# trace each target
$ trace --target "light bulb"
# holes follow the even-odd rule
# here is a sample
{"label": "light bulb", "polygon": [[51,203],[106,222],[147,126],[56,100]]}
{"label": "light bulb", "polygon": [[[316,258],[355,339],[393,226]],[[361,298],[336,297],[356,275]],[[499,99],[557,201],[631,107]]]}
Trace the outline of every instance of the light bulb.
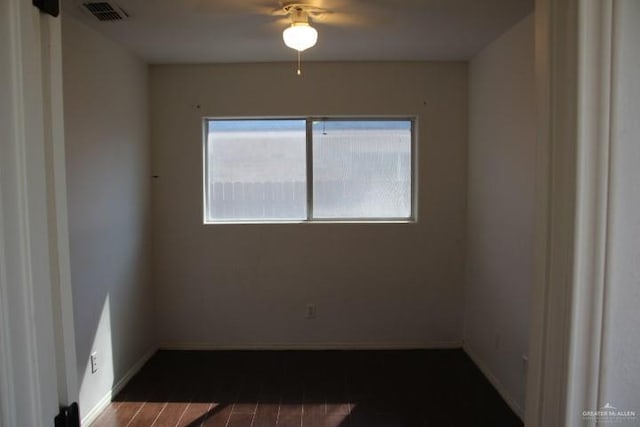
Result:
{"label": "light bulb", "polygon": [[301,22],[299,23],[294,23],[283,32],[283,38],[285,45],[300,52],[301,52],[315,45],[317,41],[318,34],[316,29],[310,26],[308,23]]}

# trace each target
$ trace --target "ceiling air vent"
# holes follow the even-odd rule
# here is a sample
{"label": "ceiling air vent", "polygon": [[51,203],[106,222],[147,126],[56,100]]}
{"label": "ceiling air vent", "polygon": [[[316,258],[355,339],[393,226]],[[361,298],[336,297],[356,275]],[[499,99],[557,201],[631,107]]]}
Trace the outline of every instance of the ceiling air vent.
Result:
{"label": "ceiling air vent", "polygon": [[101,21],[117,21],[127,19],[129,16],[122,8],[112,3],[106,2],[83,2],[82,5],[83,8],[94,16]]}

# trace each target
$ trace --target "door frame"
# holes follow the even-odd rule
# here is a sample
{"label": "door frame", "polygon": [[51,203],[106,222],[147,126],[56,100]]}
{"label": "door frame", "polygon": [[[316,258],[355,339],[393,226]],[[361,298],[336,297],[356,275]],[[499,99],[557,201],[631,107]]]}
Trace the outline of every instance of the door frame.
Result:
{"label": "door frame", "polygon": [[595,425],[595,420],[583,420],[582,412],[600,407],[601,348],[607,283],[606,277],[607,265],[610,128],[613,112],[610,105],[611,91],[612,43],[615,26],[614,0],[536,0],[536,63],[538,147],[537,162],[535,272],[531,314],[530,357],[525,424],[532,426],[574,426]]}
{"label": "door frame", "polygon": [[30,2],[22,0],[4,0],[0,6],[0,90],[3,96],[0,102],[0,256],[0,384],[0,425],[9,427],[21,425],[38,426],[51,425],[61,406],[77,400],[77,372],[69,261],[63,129],[60,19],[40,13]]}

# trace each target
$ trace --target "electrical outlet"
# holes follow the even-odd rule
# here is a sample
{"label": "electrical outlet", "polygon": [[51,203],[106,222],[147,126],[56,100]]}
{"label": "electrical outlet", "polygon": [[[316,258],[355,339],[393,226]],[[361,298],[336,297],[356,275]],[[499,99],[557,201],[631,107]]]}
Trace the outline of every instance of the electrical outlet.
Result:
{"label": "electrical outlet", "polygon": [[316,308],[315,304],[308,304],[306,308],[306,313],[305,318],[309,320],[317,318],[316,317]]}
{"label": "electrical outlet", "polygon": [[98,368],[98,365],[97,352],[95,352],[90,355],[90,356],[91,373],[93,374],[97,372]]}

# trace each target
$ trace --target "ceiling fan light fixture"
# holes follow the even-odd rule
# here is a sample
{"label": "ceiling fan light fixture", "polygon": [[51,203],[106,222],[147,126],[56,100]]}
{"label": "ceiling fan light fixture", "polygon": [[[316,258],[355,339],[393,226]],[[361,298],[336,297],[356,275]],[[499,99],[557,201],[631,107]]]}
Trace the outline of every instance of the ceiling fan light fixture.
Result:
{"label": "ceiling fan light fixture", "polygon": [[308,22],[293,22],[291,26],[285,29],[283,33],[283,39],[286,46],[300,52],[314,46],[317,42],[318,34],[317,30],[308,24]]}

